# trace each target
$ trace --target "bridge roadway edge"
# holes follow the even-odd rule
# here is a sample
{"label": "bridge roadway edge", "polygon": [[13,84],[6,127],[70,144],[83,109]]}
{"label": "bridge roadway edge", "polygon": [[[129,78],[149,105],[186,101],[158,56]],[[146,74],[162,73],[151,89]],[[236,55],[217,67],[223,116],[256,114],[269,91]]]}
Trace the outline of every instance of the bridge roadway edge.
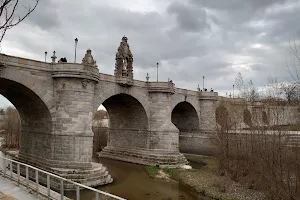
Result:
{"label": "bridge roadway edge", "polygon": [[[89,186],[93,186],[110,183],[112,179],[104,166],[100,166],[93,171],[94,164],[91,162],[92,152],[92,132],[91,127],[87,128],[84,124],[92,124],[93,112],[95,108],[93,100],[95,97],[95,86],[100,81],[108,81],[116,84],[115,77],[110,75],[100,74],[98,69],[80,64],[70,63],[56,63],[52,64],[23,59],[13,57],[17,62],[9,62],[11,68],[14,65],[24,70],[28,67],[37,71],[44,71],[51,72],[52,78],[53,95],[51,100],[48,94],[48,102],[53,102],[53,106],[51,106],[51,113],[53,128],[50,136],[43,135],[44,139],[50,148],[48,154],[43,156],[37,152],[43,150],[38,148],[33,151],[21,150],[19,160],[39,167],[66,178],[71,179]],[[133,80],[137,85],[132,87],[140,87],[145,89],[145,92],[149,122],[149,130],[150,135],[146,138],[146,145],[144,149],[133,148],[129,149],[123,147],[110,145],[103,151],[102,156],[146,165],[156,165],[174,167],[188,163],[186,159],[179,151],[179,129],[171,122],[171,115],[173,107],[174,94],[178,94],[183,101],[187,100],[191,97],[195,99],[195,102],[205,102],[199,104],[200,110],[204,109],[204,113],[198,113],[200,118],[200,122],[207,125],[204,129],[211,129],[210,121],[206,119],[211,117],[215,112],[209,113],[212,109],[211,96],[217,97],[217,93],[204,92],[184,90],[179,88],[175,88],[174,84],[170,82],[146,82]],[[209,121],[206,123],[202,120]],[[197,96],[202,96],[202,99]]]}

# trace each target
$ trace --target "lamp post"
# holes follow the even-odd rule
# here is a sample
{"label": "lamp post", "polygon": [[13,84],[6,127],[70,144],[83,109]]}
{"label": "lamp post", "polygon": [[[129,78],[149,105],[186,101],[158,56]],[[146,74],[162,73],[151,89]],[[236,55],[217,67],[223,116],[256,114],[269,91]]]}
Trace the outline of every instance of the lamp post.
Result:
{"label": "lamp post", "polygon": [[204,81],[205,77],[203,75],[203,91],[205,91],[204,85]]}
{"label": "lamp post", "polygon": [[158,69],[159,63],[157,61],[157,83],[158,81]]}
{"label": "lamp post", "polygon": [[234,97],[234,84],[233,86],[233,99]]}
{"label": "lamp post", "polygon": [[47,51],[45,51],[45,63],[46,61]]}
{"label": "lamp post", "polygon": [[79,39],[75,38],[75,58],[74,63],[76,63],[76,52],[78,40]]}

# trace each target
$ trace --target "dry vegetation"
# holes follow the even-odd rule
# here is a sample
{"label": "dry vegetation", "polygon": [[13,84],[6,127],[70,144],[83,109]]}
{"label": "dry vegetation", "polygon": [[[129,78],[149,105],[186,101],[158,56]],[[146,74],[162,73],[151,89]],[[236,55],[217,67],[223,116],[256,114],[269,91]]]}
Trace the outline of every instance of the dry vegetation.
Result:
{"label": "dry vegetation", "polygon": [[11,149],[18,148],[19,148],[19,140],[21,132],[21,124],[20,117],[16,109],[12,107],[8,107],[5,111],[1,110],[2,115],[1,124],[0,130],[2,131],[1,134],[3,138],[2,143],[2,147]]}
{"label": "dry vegetation", "polygon": [[[290,94],[285,101],[285,104],[281,104],[283,100],[277,101],[278,98],[270,96],[264,99],[263,103],[255,108],[251,113],[246,110],[247,106],[246,102],[231,107],[231,113],[243,113],[243,123],[248,126],[247,132],[241,132],[242,127],[241,119],[233,117],[228,114],[226,102],[222,102],[221,108],[216,112],[218,125],[218,132],[217,136],[220,165],[220,170],[222,174],[250,189],[254,189],[258,191],[262,191],[265,195],[265,199],[278,200],[295,200],[300,199],[300,149],[297,142],[290,144],[289,141],[290,136],[288,132],[282,130],[280,123],[284,118],[289,117],[284,115],[282,111],[292,104],[292,97]],[[253,105],[258,97],[254,87],[244,93],[247,97],[249,103]],[[268,116],[264,110],[272,105],[272,114]],[[298,103],[293,99],[293,106]]]}
{"label": "dry vegetation", "polygon": [[217,158],[209,157],[194,155],[185,155],[190,162],[198,163],[202,163],[203,167],[190,169],[189,170],[183,169],[177,169],[177,179],[181,182],[192,187],[198,192],[214,199],[227,200],[262,200],[264,196],[261,192],[253,190],[246,188],[242,185],[232,180],[227,176],[221,174],[219,168],[219,161]]}
{"label": "dry vegetation", "polygon": [[106,111],[104,110],[98,110],[95,114],[94,116],[92,129],[94,134],[93,143],[93,151],[94,153],[99,152],[107,145],[108,133],[108,127],[105,127],[102,120],[106,117],[107,119],[108,117],[108,115]]}
{"label": "dry vegetation", "polygon": [[22,1],[16,0],[1,0],[0,3],[0,44],[3,39],[7,31],[15,26],[16,26],[29,16],[36,8],[39,2],[39,0],[34,0],[28,1],[30,0],[24,1],[27,3],[22,5]]}

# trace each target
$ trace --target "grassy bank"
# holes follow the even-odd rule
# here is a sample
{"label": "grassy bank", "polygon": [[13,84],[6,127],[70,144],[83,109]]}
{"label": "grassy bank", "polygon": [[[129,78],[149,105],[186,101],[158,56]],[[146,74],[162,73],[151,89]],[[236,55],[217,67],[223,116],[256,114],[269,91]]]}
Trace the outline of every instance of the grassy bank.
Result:
{"label": "grassy bank", "polygon": [[157,177],[161,177],[162,176],[168,178],[170,178],[174,180],[178,180],[178,174],[177,169],[167,168],[161,168],[154,166],[146,166],[145,169],[148,175],[153,178]]}
{"label": "grassy bank", "polygon": [[4,154],[12,157],[16,157],[18,154],[18,150],[16,149],[9,149],[1,147],[0,146],[0,151],[4,153]]}
{"label": "grassy bank", "polygon": [[[263,198],[262,193],[252,190],[244,188],[243,186],[231,180],[227,177],[223,175],[223,177],[219,171],[218,166],[218,160],[214,158],[192,155],[185,155],[190,162],[196,166],[202,166],[198,168],[188,169],[170,169],[166,168],[161,170],[165,173],[169,175],[169,177],[193,188],[199,193],[201,193],[208,197],[221,200],[262,200]],[[147,173],[152,177],[156,177],[159,173],[160,169],[156,167],[146,167]]]}

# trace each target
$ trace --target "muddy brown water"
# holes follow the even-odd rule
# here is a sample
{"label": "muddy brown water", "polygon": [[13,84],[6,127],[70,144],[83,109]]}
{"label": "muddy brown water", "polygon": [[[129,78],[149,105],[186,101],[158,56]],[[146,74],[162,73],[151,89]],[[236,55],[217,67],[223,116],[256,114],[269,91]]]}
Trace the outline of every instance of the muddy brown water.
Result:
{"label": "muddy brown water", "polygon": [[[107,159],[92,158],[94,162],[100,162],[107,167],[110,173],[114,180],[112,184],[97,187],[97,189],[116,195],[129,200],[211,200],[211,199],[198,194],[190,187],[176,182],[172,180],[156,179],[149,177],[145,170],[144,166],[130,163]],[[81,190],[81,200],[95,200],[95,193],[87,190]],[[65,192],[66,196],[73,199],[76,199],[76,192]],[[202,164],[193,163],[195,168],[200,168]],[[0,150],[0,156],[6,156]],[[0,142],[1,144],[1,137]],[[0,162],[1,165],[1,159]]]}
{"label": "muddy brown water", "polygon": [[[211,199],[198,194],[191,188],[185,185],[176,182],[172,180],[156,179],[149,177],[145,170],[144,166],[130,163],[122,162],[114,160],[100,158],[93,161],[100,162],[107,167],[110,173],[114,180],[115,181],[111,184],[104,186],[97,187],[97,189],[102,190],[129,200],[209,200]],[[86,191],[81,191],[81,199],[86,200],[92,200],[96,198],[94,192]],[[65,195],[75,199],[75,192],[69,192]]]}

